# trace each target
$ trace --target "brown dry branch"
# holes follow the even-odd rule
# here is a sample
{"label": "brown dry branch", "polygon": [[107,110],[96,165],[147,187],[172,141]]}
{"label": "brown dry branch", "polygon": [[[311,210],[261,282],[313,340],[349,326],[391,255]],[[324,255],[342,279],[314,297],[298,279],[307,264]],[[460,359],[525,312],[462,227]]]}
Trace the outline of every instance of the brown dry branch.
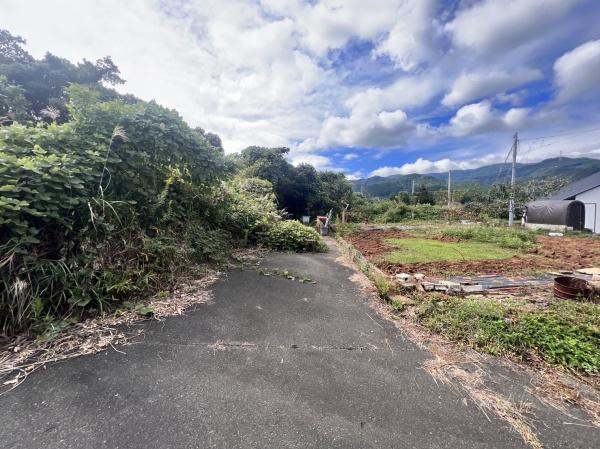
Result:
{"label": "brown dry branch", "polygon": [[207,303],[211,297],[211,293],[207,290],[220,276],[219,272],[209,271],[206,275],[179,287],[168,297],[154,297],[139,304],[152,310],[152,314],[148,316],[141,315],[135,310],[120,310],[114,313],[101,316],[70,325],[60,331],[56,337],[47,341],[40,341],[23,335],[12,340],[0,354],[0,395],[4,394],[20,385],[32,372],[51,363],[101,351],[111,346],[116,352],[123,352],[113,346],[127,344],[131,339],[144,333],[141,329],[124,331],[123,326],[149,319],[162,320],[167,317],[182,314],[193,305]]}

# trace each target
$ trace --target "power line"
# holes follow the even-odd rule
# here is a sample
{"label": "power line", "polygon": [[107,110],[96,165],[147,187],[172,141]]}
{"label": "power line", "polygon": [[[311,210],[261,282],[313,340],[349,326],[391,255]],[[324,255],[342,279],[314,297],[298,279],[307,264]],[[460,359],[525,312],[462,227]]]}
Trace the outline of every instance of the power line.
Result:
{"label": "power line", "polygon": [[519,141],[541,140],[549,138],[564,136],[566,136],[576,134],[581,134],[600,130],[600,127],[596,127],[594,128],[585,129],[581,130],[573,131],[562,133],[551,135],[542,136],[527,138],[520,138]]}
{"label": "power line", "polygon": [[497,175],[492,185],[495,185],[500,178],[501,175],[503,170],[507,168],[506,165],[507,162],[510,155],[512,151],[512,145],[507,153],[507,154],[503,163],[499,168],[498,174]]}

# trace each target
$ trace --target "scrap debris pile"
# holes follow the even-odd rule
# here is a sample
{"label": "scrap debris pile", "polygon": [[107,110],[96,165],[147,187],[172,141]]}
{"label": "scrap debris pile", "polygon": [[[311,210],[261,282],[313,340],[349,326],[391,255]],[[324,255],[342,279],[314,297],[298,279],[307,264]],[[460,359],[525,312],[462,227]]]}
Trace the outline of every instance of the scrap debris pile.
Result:
{"label": "scrap debris pile", "polygon": [[589,299],[600,295],[600,268],[593,267],[574,271],[560,272],[551,272],[538,276],[524,276],[510,277],[502,275],[483,275],[470,277],[464,276],[442,279],[429,277],[421,273],[412,274],[406,273],[399,273],[394,276],[395,283],[403,290],[419,290],[425,292],[440,292],[452,295],[460,295],[506,293],[524,287],[547,287],[554,285],[553,289],[555,296],[565,299],[576,299],[580,297]]}

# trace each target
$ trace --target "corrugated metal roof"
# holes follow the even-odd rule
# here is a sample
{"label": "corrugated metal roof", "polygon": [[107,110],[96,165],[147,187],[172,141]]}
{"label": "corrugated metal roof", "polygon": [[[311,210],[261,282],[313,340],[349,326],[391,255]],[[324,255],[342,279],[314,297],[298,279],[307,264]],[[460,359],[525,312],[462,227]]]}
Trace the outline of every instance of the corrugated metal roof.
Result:
{"label": "corrugated metal roof", "polygon": [[555,195],[549,198],[551,200],[564,200],[572,198],[579,194],[600,186],[600,171],[599,171],[587,177],[566,186],[562,189]]}

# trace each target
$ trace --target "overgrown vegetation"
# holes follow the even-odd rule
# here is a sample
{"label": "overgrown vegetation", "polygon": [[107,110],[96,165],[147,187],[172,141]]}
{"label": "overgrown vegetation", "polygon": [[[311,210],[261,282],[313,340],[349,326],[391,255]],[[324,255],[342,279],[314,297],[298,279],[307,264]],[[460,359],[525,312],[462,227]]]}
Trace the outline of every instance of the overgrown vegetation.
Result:
{"label": "overgrown vegetation", "polygon": [[429,204],[418,204],[408,205],[397,198],[386,200],[373,199],[355,194],[351,202],[351,207],[349,213],[349,221],[358,222],[395,223],[414,220],[421,221],[437,221],[446,219],[446,210],[442,207]]}
{"label": "overgrown vegetation", "polygon": [[266,232],[261,237],[258,242],[269,248],[282,251],[294,251],[298,252],[307,251],[326,251],[327,249],[321,238],[315,229],[307,227],[299,222],[291,220],[277,222]]}
{"label": "overgrown vegetation", "polygon": [[476,226],[464,226],[462,227],[445,227],[441,230],[441,234],[447,237],[451,237],[463,240],[470,240],[483,243],[493,243],[503,248],[518,249],[520,250],[530,248],[534,246],[537,238],[537,234],[529,230],[515,227],[498,227]]}
{"label": "overgrown vegetation", "polygon": [[592,374],[600,373],[600,305],[594,303],[562,300],[554,301],[545,309],[533,309],[525,303],[516,301],[506,302],[498,302],[493,300],[461,298],[430,294],[418,296],[417,319],[432,331],[443,334],[453,341],[461,342],[493,354],[527,357],[533,354],[538,354],[549,363],[561,365],[570,369],[583,371]]}
{"label": "overgrown vegetation", "polygon": [[386,261],[399,264],[422,263],[442,261],[459,261],[482,260],[505,259],[513,257],[516,252],[502,248],[494,244],[474,242],[448,242],[436,240],[412,238],[404,239],[390,239],[386,241],[391,245],[400,249],[397,251],[393,251],[385,257]]}
{"label": "overgrown vegetation", "polygon": [[342,174],[318,173],[310,166],[294,167],[283,158],[287,150],[251,147],[238,157],[226,157],[219,137],[200,128],[192,128],[173,110],[106,88],[122,82],[117,68],[108,57],[93,63],[86,61],[76,65],[50,54],[37,61],[22,48],[24,40],[0,29],[0,334],[12,334],[30,329],[41,335],[89,315],[111,310],[157,292],[172,290],[183,277],[193,275],[199,263],[223,261],[230,246],[262,243],[275,249],[298,250],[323,249],[319,235],[295,221],[280,221],[287,216],[339,208],[351,193],[350,185]]}

